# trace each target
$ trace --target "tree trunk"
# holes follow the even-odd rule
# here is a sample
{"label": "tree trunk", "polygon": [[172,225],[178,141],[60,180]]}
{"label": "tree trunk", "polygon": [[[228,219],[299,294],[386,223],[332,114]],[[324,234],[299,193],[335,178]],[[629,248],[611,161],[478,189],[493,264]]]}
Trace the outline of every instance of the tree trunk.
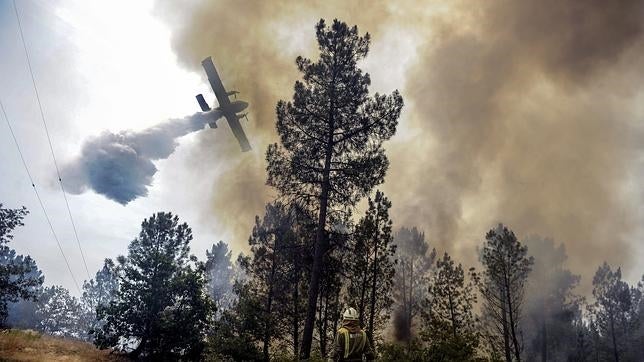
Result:
{"label": "tree trunk", "polygon": [[405,261],[403,260],[401,261],[402,269],[402,295],[403,311],[405,320],[405,324],[406,324],[407,312],[407,303],[406,298],[407,300],[406,283],[406,272]]}
{"label": "tree trunk", "polygon": [[325,195],[321,206],[318,224],[318,229],[316,235],[316,242],[314,254],[314,259],[307,301],[307,313],[303,333],[301,354],[301,358],[305,360],[309,358],[311,349],[313,329],[315,321],[315,314],[320,284],[320,279],[322,270],[324,254],[326,254],[327,244],[324,227],[326,221],[327,205],[328,187],[322,191]]}
{"label": "tree trunk", "polygon": [[322,311],[321,318],[321,326],[319,338],[320,340],[320,352],[322,357],[326,357],[327,353],[327,340],[328,322],[329,318],[328,317],[329,293],[328,289],[324,296],[324,308],[320,311]]}
{"label": "tree trunk", "polygon": [[[333,322],[332,335],[331,341],[335,341],[337,337],[337,332],[339,328],[338,325],[339,321],[340,322],[339,318],[333,318]],[[337,307],[339,304],[340,290],[338,290],[335,294],[335,306]],[[334,349],[336,345],[332,344],[332,349]]]}
{"label": "tree trunk", "polygon": [[409,285],[408,308],[408,314],[406,320],[407,324],[406,325],[408,342],[407,340],[408,348],[408,353],[411,349],[411,345],[412,335],[411,331],[412,323],[412,316],[413,300],[412,302],[413,294],[413,268],[414,270],[413,263],[413,255],[410,259]]}
{"label": "tree trunk", "polygon": [[500,300],[502,305],[502,321],[504,344],[504,349],[506,362],[512,362],[512,355],[511,351],[508,325],[507,314],[507,302],[502,289],[501,292],[501,296]]}
{"label": "tree trunk", "polygon": [[316,233],[316,241],[314,251],[314,258],[308,295],[307,308],[307,316],[305,322],[302,341],[301,358],[307,360],[310,356],[315,318],[315,313],[325,255],[328,248],[328,239],[326,235],[325,228],[327,216],[330,186],[330,171],[333,152],[334,118],[334,93],[332,90],[331,95],[331,103],[329,113],[329,133],[326,146],[325,155],[325,161],[323,175],[323,181],[321,187],[320,206],[318,222]]}
{"label": "tree trunk", "polygon": [[361,292],[359,308],[359,320],[361,326],[364,322],[365,306],[366,292],[367,288],[368,280],[366,269],[364,272],[363,270],[363,277],[361,289]]}
{"label": "tree trunk", "polygon": [[378,249],[377,236],[374,242],[374,254],[373,271],[371,291],[370,312],[369,321],[368,334],[371,339],[372,343],[374,342],[374,319],[376,312],[376,293],[377,283],[378,261]]}
{"label": "tree trunk", "polygon": [[276,238],[273,250],[273,254],[271,260],[271,273],[269,277],[267,296],[264,320],[263,352],[264,361],[269,361],[270,354],[269,353],[272,326],[271,321],[272,305],[273,301],[274,285],[276,269],[276,254],[278,249],[277,240]]}
{"label": "tree trunk", "polygon": [[299,264],[296,260],[296,267],[295,274],[296,272],[293,294],[293,312],[294,310],[293,319],[292,330],[293,346],[294,356],[299,356],[299,283],[300,275]]}
{"label": "tree trunk", "polygon": [[447,287],[448,298],[450,314],[450,317],[452,325],[452,330],[453,336],[456,340],[457,336],[457,326],[455,312],[453,302],[453,298],[451,289],[451,285],[448,284]]}
{"label": "tree trunk", "polygon": [[619,355],[617,347],[617,346],[614,323],[614,317],[612,311],[611,311],[609,315],[612,341],[612,347],[615,360],[615,362],[619,362]]}
{"label": "tree trunk", "polygon": [[[326,288],[322,285],[320,292],[320,296],[318,299],[317,306],[316,304],[317,321],[316,325],[318,336],[322,336],[324,332],[323,329],[323,323],[322,325],[323,317],[323,309],[324,299],[323,299],[326,292]],[[319,338],[318,343],[318,347],[320,347],[321,341]]]}
{"label": "tree trunk", "polygon": [[512,340],[514,347],[514,354],[517,361],[519,362],[521,361],[520,350],[518,341],[516,328],[515,321],[516,317],[514,314],[512,303],[509,280],[508,278],[506,281],[506,292],[508,309],[509,323]]}

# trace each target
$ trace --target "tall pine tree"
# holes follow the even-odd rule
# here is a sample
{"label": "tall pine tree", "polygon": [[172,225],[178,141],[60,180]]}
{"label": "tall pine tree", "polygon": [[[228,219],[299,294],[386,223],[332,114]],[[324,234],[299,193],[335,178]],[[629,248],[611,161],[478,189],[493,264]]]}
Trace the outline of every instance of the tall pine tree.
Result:
{"label": "tall pine tree", "polygon": [[597,330],[598,337],[595,346],[597,355],[603,360],[618,362],[632,360],[641,356],[641,345],[632,351],[633,343],[632,339],[636,334],[638,322],[638,309],[641,297],[641,293],[636,289],[631,287],[622,280],[621,268],[613,270],[606,262],[598,268],[593,279],[593,289],[592,293],[595,301],[589,308],[591,319]]}
{"label": "tall pine tree", "polygon": [[81,322],[84,328],[92,335],[101,328],[104,323],[98,316],[98,309],[104,307],[108,306],[111,301],[115,300],[118,289],[118,269],[113,260],[108,258],[104,260],[104,264],[102,268],[96,272],[94,280],[86,281],[83,285],[83,293],[80,300],[84,310],[84,314]]}
{"label": "tall pine tree", "polygon": [[298,351],[302,324],[304,318],[303,297],[306,285],[306,273],[305,260],[310,258],[310,252],[312,229],[312,219],[305,211],[295,205],[288,206],[277,202],[266,205],[266,211],[263,218],[258,217],[249,240],[251,254],[246,257],[240,257],[240,264],[246,276],[245,285],[240,296],[242,305],[260,305],[260,312],[256,313],[260,329],[258,338],[263,350],[263,359],[268,360],[277,349],[286,354],[289,349],[296,356]]}
{"label": "tall pine tree", "polygon": [[497,228],[490,230],[486,236],[486,240],[481,251],[480,258],[484,268],[480,285],[480,290],[483,296],[484,302],[483,308],[492,338],[492,342],[497,344],[496,350],[502,350],[505,358],[506,362],[521,361],[523,347],[520,328],[526,283],[534,261],[532,257],[527,256],[528,249],[518,241],[514,233],[500,223]]}
{"label": "tall pine tree", "polygon": [[96,342],[101,348],[113,347],[127,350],[135,342],[136,348],[130,352],[134,357],[141,356],[152,359],[193,359],[198,357],[202,351],[206,332],[210,325],[213,307],[212,303],[205,293],[205,266],[189,255],[189,243],[192,239],[192,231],[186,223],[179,223],[178,217],[169,213],[160,212],[143,221],[141,233],[130,244],[127,258],[119,257],[119,262],[122,269],[116,298],[105,307],[99,307],[98,317],[106,321],[97,335]]}
{"label": "tall pine tree", "polygon": [[429,250],[429,246],[422,232],[415,227],[410,228],[402,227],[395,235],[397,266],[394,285],[395,310],[393,322],[394,328],[394,336],[397,340],[406,342],[408,354],[412,349],[414,319],[420,312],[428,291],[426,281],[436,258],[436,249]]}
{"label": "tall pine tree", "polygon": [[276,203],[267,205],[264,218],[257,217],[249,242],[251,249],[251,257],[242,260],[241,264],[248,277],[247,284],[249,288],[247,298],[254,298],[260,306],[261,339],[263,358],[267,362],[270,358],[270,348],[273,340],[282,338],[283,331],[278,324],[281,316],[277,313],[280,300],[279,295],[288,294],[290,285],[285,277],[284,268],[291,262],[285,259],[284,249],[290,246],[296,237],[292,231],[292,220],[283,204]]}
{"label": "tall pine tree", "polygon": [[206,249],[206,259],[205,268],[206,266],[207,290],[208,294],[212,299],[216,307],[218,316],[233,305],[235,297],[233,292],[234,276],[235,272],[232,260],[232,253],[225,242],[220,241],[216,244],[213,244],[210,251]]}
{"label": "tall pine tree", "polygon": [[527,360],[540,360],[544,362],[554,360],[565,360],[570,356],[575,354],[575,345],[578,340],[578,322],[581,317],[581,298],[572,293],[581,278],[566,268],[567,255],[563,244],[556,245],[553,240],[534,236],[524,241],[535,261],[526,292],[524,337],[526,341],[525,356]]}
{"label": "tall pine tree", "polygon": [[35,313],[38,320],[38,329],[46,333],[58,336],[68,337],[72,337],[80,339],[86,339],[88,330],[82,320],[84,313],[78,299],[70,294],[68,290],[61,286],[52,286],[50,287],[45,287],[39,296]]}
{"label": "tall pine tree", "polygon": [[396,90],[391,96],[382,95],[368,96],[370,77],[357,67],[357,62],[368,54],[370,39],[369,35],[359,36],[357,27],[350,27],[345,23],[335,20],[329,29],[322,19],[315,28],[320,55],[316,62],[299,56],[296,61],[297,67],[303,74],[303,82],[297,81],[292,102],[280,101],[277,105],[277,129],[282,145],[272,144],[267,151],[268,184],[276,188],[282,196],[306,206],[318,215],[314,255],[307,301],[307,313],[303,333],[301,357],[309,358],[311,348],[318,295],[324,264],[329,242],[327,232],[337,214],[354,205],[376,185],[382,182],[388,166],[382,143],[394,134],[403,103],[402,98]]}
{"label": "tall pine tree", "polygon": [[430,307],[424,315],[424,326],[423,337],[429,344],[429,352],[432,360],[459,361],[465,361],[472,360],[475,356],[479,341],[478,321],[474,313],[473,308],[476,303],[476,296],[473,279],[466,280],[465,273],[461,264],[456,265],[446,252],[441,259],[437,260],[434,274],[429,283],[429,291]]}
{"label": "tall pine tree", "polygon": [[369,207],[364,217],[359,220],[354,232],[351,252],[349,260],[351,277],[348,281],[347,295],[349,304],[356,307],[359,314],[361,325],[366,325],[367,332],[372,341],[376,340],[375,331],[382,330],[390,315],[391,307],[393,303],[392,289],[395,272],[395,254],[396,248],[393,243],[392,228],[392,222],[388,212],[392,204],[381,191],[377,191],[374,198],[368,198]]}

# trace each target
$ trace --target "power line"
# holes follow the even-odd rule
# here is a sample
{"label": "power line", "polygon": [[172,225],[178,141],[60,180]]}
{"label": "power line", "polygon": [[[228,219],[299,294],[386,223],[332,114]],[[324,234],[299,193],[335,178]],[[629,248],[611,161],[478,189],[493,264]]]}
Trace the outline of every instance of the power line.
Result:
{"label": "power line", "polygon": [[0,99],[0,107],[4,116],[7,125],[9,129],[19,154],[23,165],[26,172],[30,181],[35,194],[54,238],[74,283],[80,295],[81,294],[81,290],[77,281],[73,273],[67,258],[62,248],[59,240],[55,232],[51,221],[47,213],[41,198],[33,180],[33,179],[26,162],[8,117],[5,110],[4,105]]}
{"label": "power line", "polygon": [[51,139],[46,122],[38,90],[36,84],[28,50],[26,44],[19,15],[15,0],[13,0],[13,5],[19,29],[21,40],[26,57],[27,63],[36,97],[42,121],[47,137],[50,150],[57,174],[59,183],[65,202],[69,217],[85,269],[89,280],[91,280],[90,274],[76,228],[72,215],[69,204],[63,184],[62,179],[53,148]]}

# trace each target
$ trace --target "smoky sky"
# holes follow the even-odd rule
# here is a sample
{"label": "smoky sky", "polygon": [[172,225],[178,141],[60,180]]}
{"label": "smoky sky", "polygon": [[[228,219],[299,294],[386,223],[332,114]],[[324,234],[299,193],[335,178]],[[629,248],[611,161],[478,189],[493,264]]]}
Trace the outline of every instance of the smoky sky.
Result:
{"label": "smoky sky", "polygon": [[124,205],[138,197],[146,196],[157,169],[153,161],[168,158],[178,145],[177,139],[189,133],[203,129],[206,124],[219,116],[216,110],[205,113],[199,113],[179,119],[172,119],[155,126],[139,131],[124,131],[117,133],[105,132],[98,136],[85,141],[82,147],[81,154],[65,166],[62,171],[64,183],[69,192],[78,194],[90,189],[112,200]]}
{"label": "smoky sky", "polygon": [[[488,229],[503,221],[519,235],[544,234],[566,245],[571,268],[587,280],[603,260],[629,267],[636,221],[636,195],[625,189],[644,145],[636,105],[642,82],[644,1],[613,2],[572,0],[520,1],[495,0],[482,2],[333,2],[289,2],[197,1],[191,6],[178,7],[172,2],[158,2],[157,11],[172,29],[173,47],[183,65],[199,73],[201,59],[212,55],[227,87],[232,83],[250,103],[248,132],[254,143],[254,156],[220,162],[229,164],[228,171],[213,181],[213,188],[243,180],[243,186],[232,186],[226,193],[212,192],[211,216],[231,222],[237,236],[230,242],[242,246],[251,228],[254,215],[261,213],[271,194],[265,185],[265,145],[275,141],[275,103],[292,97],[293,84],[299,77],[294,64],[296,54],[315,58],[314,25],[319,18],[343,20],[372,35],[373,48],[390,31],[420,39],[399,86],[406,104],[399,126],[399,134],[385,145],[391,164],[383,189],[393,202],[392,217],[398,226],[417,226],[437,249],[449,251],[468,266],[477,262],[476,249]],[[291,51],[292,32],[302,33],[304,45],[296,52]],[[196,152],[211,152],[219,146],[202,138]],[[384,63],[370,71],[385,72],[396,64]],[[234,220],[225,206],[234,204]],[[379,59],[370,59],[370,64],[379,64]]]}
{"label": "smoky sky", "polygon": [[469,17],[466,28],[460,21],[447,22],[420,52],[405,94],[418,99],[408,127],[420,130],[434,142],[416,148],[424,161],[412,168],[404,162],[396,163],[406,151],[397,150],[392,156],[392,173],[411,173],[409,180],[416,180],[403,197],[398,196],[398,216],[417,224],[426,225],[435,242],[451,250],[480,240],[480,235],[495,222],[504,222],[521,235],[542,233],[565,243],[575,270],[588,277],[602,260],[628,265],[633,240],[628,237],[637,224],[632,203],[623,197],[624,182],[644,144],[629,135],[638,133],[632,113],[633,95],[640,89],[641,77],[632,77],[642,53],[642,27],[643,1],[629,1],[609,4],[601,1],[487,1],[474,13],[463,10]]}

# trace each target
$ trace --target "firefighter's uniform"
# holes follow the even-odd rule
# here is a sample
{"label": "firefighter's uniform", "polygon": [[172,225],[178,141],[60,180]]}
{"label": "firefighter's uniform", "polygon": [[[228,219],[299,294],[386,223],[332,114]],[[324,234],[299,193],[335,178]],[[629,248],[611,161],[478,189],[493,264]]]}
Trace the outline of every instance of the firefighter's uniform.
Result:
{"label": "firefighter's uniform", "polygon": [[358,312],[353,308],[348,308],[343,315],[342,327],[338,331],[335,341],[331,357],[331,361],[339,361],[354,362],[363,361],[362,356],[366,357],[367,361],[374,361],[375,355],[366,333],[360,328],[358,320]]}

